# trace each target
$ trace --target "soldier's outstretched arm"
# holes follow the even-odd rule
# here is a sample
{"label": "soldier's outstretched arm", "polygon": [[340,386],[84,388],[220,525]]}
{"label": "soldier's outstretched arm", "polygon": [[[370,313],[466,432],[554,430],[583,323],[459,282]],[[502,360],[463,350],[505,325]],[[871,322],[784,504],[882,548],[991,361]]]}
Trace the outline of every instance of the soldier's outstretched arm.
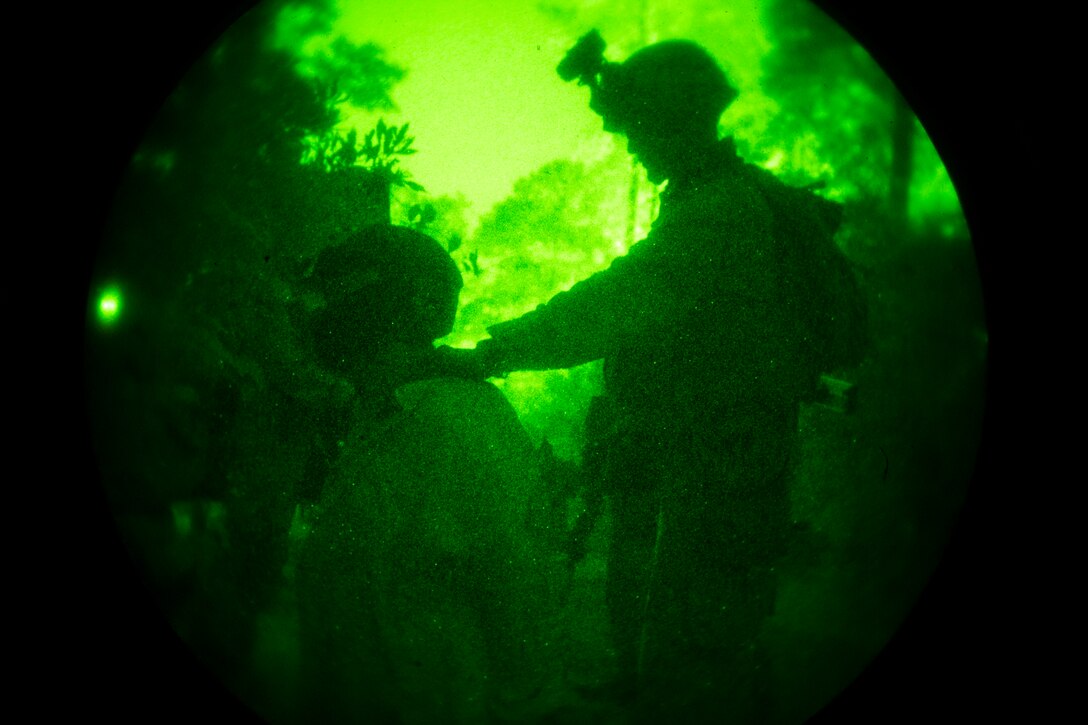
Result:
{"label": "soldier's outstretched arm", "polygon": [[472,380],[484,380],[495,377],[502,377],[505,373],[499,352],[493,345],[489,345],[490,340],[484,340],[473,349],[452,347],[443,345],[435,348],[428,367],[428,377],[451,377]]}
{"label": "soldier's outstretched arm", "polygon": [[739,203],[723,212],[661,226],[605,270],[583,281],[521,317],[489,327],[495,350],[492,354],[506,371],[566,368],[600,358],[619,348],[649,344],[659,336],[666,335],[684,315],[704,304],[726,304],[726,295],[762,294],[752,274],[761,262],[752,258],[768,246],[769,220],[755,203]]}

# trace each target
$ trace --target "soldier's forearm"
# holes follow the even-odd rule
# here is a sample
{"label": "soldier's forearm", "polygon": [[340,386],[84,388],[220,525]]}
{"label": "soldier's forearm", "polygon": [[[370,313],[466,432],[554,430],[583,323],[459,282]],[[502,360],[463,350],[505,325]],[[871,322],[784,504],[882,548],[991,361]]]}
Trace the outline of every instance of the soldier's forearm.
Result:
{"label": "soldier's forearm", "polygon": [[604,357],[608,349],[605,329],[587,329],[583,320],[571,315],[559,314],[553,309],[541,308],[517,319],[489,327],[492,339],[481,342],[479,347],[487,346],[492,360],[504,373],[513,371],[564,369]]}

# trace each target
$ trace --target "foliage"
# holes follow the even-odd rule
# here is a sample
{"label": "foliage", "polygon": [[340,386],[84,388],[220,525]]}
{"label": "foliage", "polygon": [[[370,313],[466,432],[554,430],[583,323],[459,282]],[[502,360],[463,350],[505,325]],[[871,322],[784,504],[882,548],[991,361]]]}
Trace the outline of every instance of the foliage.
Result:
{"label": "foliage", "polygon": [[[126,311],[112,338],[117,363],[96,379],[105,399],[128,387],[154,383],[155,389],[123,396],[101,406],[116,409],[121,419],[135,421],[172,416],[161,390],[184,390],[194,413],[177,434],[184,438],[214,418],[226,416],[239,425],[238,436],[259,434],[220,408],[216,390],[224,384],[243,392],[253,424],[278,428],[285,442],[269,460],[287,472],[295,463],[284,458],[308,447],[313,431],[290,421],[285,397],[311,405],[328,405],[330,384],[308,358],[292,314],[305,297],[305,272],[315,253],[366,223],[389,219],[388,182],[367,171],[365,162],[396,179],[396,159],[411,149],[406,127],[375,129],[371,151],[358,151],[361,163],[348,167],[349,152],[340,148],[331,168],[299,163],[310,139],[329,135],[339,119],[335,86],[299,70],[299,47],[309,38],[328,35],[334,15],[318,12],[292,28],[306,28],[289,47],[277,33],[296,4],[267,3],[244,15],[186,75],[149,129],[118,192],[95,276],[116,280],[126,292]],[[354,86],[355,101],[389,105],[387,83]],[[351,63],[382,57],[376,47],[349,48],[341,43],[330,46],[337,52],[351,50]],[[167,496],[165,484],[130,471],[150,497]],[[144,447],[134,459],[169,460],[161,442]],[[134,439],[138,431],[118,430],[118,440]],[[388,80],[386,66],[375,62],[372,71]],[[140,460],[126,460],[123,465],[140,470]],[[175,352],[180,344],[187,351],[184,359]],[[252,464],[240,456],[236,465]]]}
{"label": "foliage", "polygon": [[405,75],[405,70],[384,60],[382,48],[372,43],[354,45],[344,37],[338,37],[326,47],[302,60],[298,67],[299,74],[335,89],[338,102],[346,102],[363,109],[374,110],[378,109],[391,110],[395,108],[390,94],[392,89]]}
{"label": "foliage", "polygon": [[304,164],[318,162],[324,170],[331,172],[359,166],[392,186],[402,186],[417,191],[425,191],[421,185],[411,180],[407,172],[399,168],[400,157],[415,154],[417,149],[412,148],[414,137],[407,136],[409,124],[398,126],[386,125],[383,119],[379,119],[375,127],[366,134],[362,143],[358,141],[356,130],[352,129],[346,135],[332,129],[312,140],[310,149],[303,160]]}
{"label": "foliage", "polygon": [[401,185],[417,191],[423,191],[423,186],[409,180],[407,173],[397,167],[399,163],[397,156],[413,155],[417,151],[411,147],[415,137],[407,137],[408,124],[398,127],[385,125],[384,120],[379,119],[376,127],[367,133],[361,151],[364,168],[390,180],[394,185]]}
{"label": "foliage", "polygon": [[[437,213],[433,204],[428,203],[411,205],[408,214],[409,226],[418,231],[423,231],[427,225],[435,221],[437,217]],[[460,237],[455,237],[456,241],[451,240],[447,247],[448,251],[453,252],[460,246]]]}
{"label": "foliage", "polygon": [[465,253],[464,242],[469,237],[466,215],[470,203],[463,195],[451,196],[433,196],[407,189],[394,203],[395,218],[394,222],[411,227],[430,236],[443,244],[456,260]]}
{"label": "foliage", "polygon": [[464,307],[459,325],[460,335],[470,339],[486,337],[486,326],[523,313],[604,266],[618,252],[604,230],[623,222],[623,188],[613,183],[625,170],[598,166],[591,169],[581,163],[563,160],[553,162],[515,182],[513,194],[482,219],[473,239],[482,273],[468,284],[463,294]]}
{"label": "foliage", "polygon": [[938,238],[965,238],[966,232],[955,194],[930,139],[890,78],[859,44],[811,3],[797,0],[771,0],[762,14],[772,47],[763,60],[763,90],[774,99],[779,109],[767,127],[763,155],[779,175],[794,181],[826,177],[831,195],[867,212],[851,215],[867,227],[853,246],[852,254],[868,254],[871,247],[939,229]]}
{"label": "foliage", "polygon": [[[764,59],[764,90],[778,102],[780,108],[768,131],[779,139],[804,139],[806,147],[814,151],[817,158],[831,159],[837,183],[848,197],[867,196],[883,197],[887,194],[893,151],[890,132],[895,111],[895,89],[876,63],[849,35],[832,23],[810,3],[793,0],[777,0],[769,4],[764,14],[773,49]],[[788,176],[805,175],[806,169],[797,165],[797,153],[786,153],[777,169]],[[845,174],[850,180],[843,186]]]}

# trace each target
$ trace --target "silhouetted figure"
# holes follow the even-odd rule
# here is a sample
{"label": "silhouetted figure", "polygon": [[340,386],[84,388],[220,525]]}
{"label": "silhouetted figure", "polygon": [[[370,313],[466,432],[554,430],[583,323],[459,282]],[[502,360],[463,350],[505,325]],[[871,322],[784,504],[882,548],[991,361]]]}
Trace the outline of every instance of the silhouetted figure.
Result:
{"label": "silhouetted figure", "polygon": [[305,702],[299,717],[307,722],[526,722],[554,707],[562,674],[555,637],[558,589],[545,544],[550,513],[536,468],[533,445],[508,402],[494,386],[482,381],[433,377],[434,340],[451,331],[462,281],[456,266],[437,241],[405,227],[375,226],[320,254],[314,272],[326,304],[309,321],[320,364],[351,381],[357,391],[353,414],[342,425],[342,450],[321,493],[313,529],[304,544],[297,566]]}
{"label": "silhouetted figure", "polygon": [[838,207],[805,190],[793,189],[738,157],[732,138],[718,138],[718,119],[737,94],[717,64],[700,46],[684,41],[661,42],[638,51],[621,65],[603,61],[603,42],[595,32],[584,37],[559,66],[559,74],[591,87],[591,107],[603,117],[605,130],[623,135],[653,184],[668,181],[651,233],[608,267],[520,318],[493,326],[474,351],[442,349],[448,368],[466,376],[498,376],[512,371],[565,368],[604,358],[606,397],[595,401],[587,425],[585,465],[611,501],[612,529],[606,598],[621,672],[615,693],[641,699],[632,712],[653,722],[688,721],[691,716],[738,722],[760,720],[760,689],[767,670],[756,644],[762,622],[772,613],[776,597],[775,562],[784,553],[790,521],[788,486],[797,435],[799,403],[815,394],[819,374],[828,370],[854,331],[838,328],[861,316],[843,314],[834,285],[851,283],[841,256],[830,240],[839,220]]}

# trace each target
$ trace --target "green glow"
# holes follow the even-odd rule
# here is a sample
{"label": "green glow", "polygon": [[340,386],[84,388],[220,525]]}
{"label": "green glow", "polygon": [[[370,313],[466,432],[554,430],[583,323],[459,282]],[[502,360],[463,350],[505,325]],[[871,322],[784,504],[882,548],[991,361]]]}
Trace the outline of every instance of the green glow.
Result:
{"label": "green glow", "polygon": [[182,537],[189,536],[193,530],[193,513],[191,505],[179,504],[175,504],[171,506],[171,513],[175,529],[178,535]]}
{"label": "green glow", "polygon": [[97,305],[97,313],[99,321],[104,325],[111,325],[116,323],[120,317],[122,310],[122,297],[119,289],[113,287],[103,292],[99,297]]}
{"label": "green glow", "polygon": [[[826,399],[803,412],[803,449],[792,494],[795,519],[808,525],[825,563],[790,562],[767,639],[776,659],[784,712],[801,713],[836,691],[883,641],[939,548],[936,534],[956,506],[974,432],[974,402],[987,339],[970,285],[973,261],[956,190],[921,124],[915,126],[905,215],[888,221],[894,111],[887,82],[867,54],[831,24],[813,25],[811,52],[776,30],[771,13],[789,0],[721,3],[710,0],[491,0],[307,1],[283,4],[271,46],[294,54],[290,64],[271,63],[244,43],[219,47],[216,65],[172,105],[178,117],[136,157],[134,182],[120,197],[109,265],[132,283],[93,288],[85,309],[107,333],[96,371],[103,436],[125,475],[107,484],[160,505],[161,520],[128,522],[162,573],[194,574],[210,616],[179,615],[218,624],[244,640],[260,621],[265,644],[294,635],[288,605],[240,598],[263,575],[282,571],[281,533],[297,546],[309,533],[311,505],[290,500],[302,480],[352,452],[357,440],[341,428],[354,385],[326,379],[294,335],[291,306],[312,312],[324,299],[305,287],[304,262],[374,210],[359,213],[345,189],[291,165],[253,139],[278,138],[277,101],[304,104],[309,97],[283,80],[290,72],[311,80],[343,60],[344,44],[376,44],[387,61],[406,70],[388,93],[395,106],[330,105],[336,130],[364,134],[378,123],[409,126],[418,152],[402,163],[427,192],[396,188],[386,210],[393,224],[411,224],[411,206],[430,203],[438,212],[424,230],[445,245],[465,276],[456,325],[442,343],[468,349],[487,336],[487,326],[516,317],[605,267],[651,229],[659,195],[626,153],[624,139],[607,135],[587,105],[587,93],[558,79],[554,65],[578,34],[600,27],[615,61],[649,41],[688,37],[712,51],[741,93],[720,121],[747,159],[795,183],[827,182],[822,194],[864,211],[849,217],[840,242],[865,268],[878,309],[875,359],[847,380],[825,378]],[[602,391],[603,366],[597,361],[569,370],[518,372],[496,382],[538,447],[545,438],[562,462],[579,461],[589,400]],[[578,575],[569,614],[576,638],[594,658],[587,681],[604,672],[602,609],[604,578]],[[219,612],[237,599],[251,621],[240,623]],[[125,303],[156,324],[120,323]],[[587,564],[602,568],[605,546],[598,541]],[[258,563],[228,572],[219,559]]]}
{"label": "green glow", "polygon": [[[586,93],[568,86],[555,73],[556,60],[587,27],[599,27],[609,42],[608,56],[618,60],[650,40],[684,36],[704,44],[718,57],[742,92],[739,101],[727,112],[726,123],[752,139],[764,130],[776,107],[759,89],[759,61],[771,48],[760,18],[764,5],[746,3],[711,12],[686,0],[658,0],[645,4],[649,22],[642,40],[630,20],[641,4],[627,0],[586,3],[539,3],[522,0],[498,3],[479,0],[451,3],[444,0],[405,0],[395,3],[344,2],[332,35],[303,39],[281,29],[280,42],[308,58],[324,52],[341,35],[356,43],[375,43],[387,50],[388,58],[411,69],[395,88],[396,110],[367,111],[344,104],[341,108],[341,129],[365,133],[381,117],[398,125],[410,121],[421,153],[405,161],[405,167],[434,194],[463,194],[471,203],[466,212],[470,228],[496,203],[508,196],[517,180],[555,159],[598,160],[623,143],[602,133],[600,119],[586,110]],[[563,12],[543,12],[543,5],[566,7]]]}

